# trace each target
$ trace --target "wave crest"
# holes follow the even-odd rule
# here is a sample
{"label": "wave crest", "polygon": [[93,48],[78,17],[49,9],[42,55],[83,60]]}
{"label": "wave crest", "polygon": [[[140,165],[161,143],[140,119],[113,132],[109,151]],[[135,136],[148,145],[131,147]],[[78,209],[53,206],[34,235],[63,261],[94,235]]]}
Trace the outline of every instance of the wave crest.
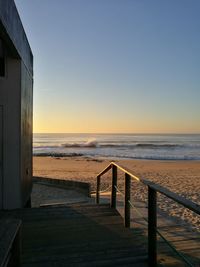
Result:
{"label": "wave crest", "polygon": [[74,148],[78,147],[76,148],[86,147],[90,148],[94,148],[98,147],[98,143],[96,139],[94,138],[90,139],[86,142],[84,143],[66,143],[62,144],[62,147]]}

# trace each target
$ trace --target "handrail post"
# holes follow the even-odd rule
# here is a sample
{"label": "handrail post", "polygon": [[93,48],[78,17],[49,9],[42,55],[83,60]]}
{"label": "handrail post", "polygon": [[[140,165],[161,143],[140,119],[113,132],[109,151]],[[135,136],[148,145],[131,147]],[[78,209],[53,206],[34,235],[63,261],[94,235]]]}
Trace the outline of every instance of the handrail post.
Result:
{"label": "handrail post", "polygon": [[149,265],[150,267],[154,267],[157,266],[157,236],[156,232],[157,226],[157,194],[156,190],[155,190],[149,186],[148,187],[148,255]]}
{"label": "handrail post", "polygon": [[100,176],[97,176],[97,181],[96,194],[96,204],[99,204],[99,198],[100,184]]}
{"label": "handrail post", "polygon": [[116,208],[116,194],[117,178],[117,168],[114,164],[112,167],[112,182],[111,197],[111,202],[110,204],[111,208]]}
{"label": "handrail post", "polygon": [[130,174],[129,176],[126,172],[125,174],[125,191],[124,208],[124,223],[125,227],[130,227],[130,205],[129,201],[130,201]]}

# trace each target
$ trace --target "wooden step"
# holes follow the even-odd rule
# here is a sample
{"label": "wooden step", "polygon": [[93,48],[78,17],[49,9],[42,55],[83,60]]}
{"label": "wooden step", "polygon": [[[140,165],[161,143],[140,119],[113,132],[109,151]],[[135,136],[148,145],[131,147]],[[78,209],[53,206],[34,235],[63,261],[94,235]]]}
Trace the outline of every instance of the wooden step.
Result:
{"label": "wooden step", "polygon": [[147,267],[147,255],[145,243],[147,238],[142,235],[142,231],[133,231],[124,227],[122,218],[116,210],[110,208],[109,205],[79,204],[51,207],[46,207],[30,209],[25,209],[12,212],[12,216],[16,218],[21,218],[23,222],[22,233],[22,265],[27,267],[32,266],[111,266],[127,266],[134,263],[134,266]]}

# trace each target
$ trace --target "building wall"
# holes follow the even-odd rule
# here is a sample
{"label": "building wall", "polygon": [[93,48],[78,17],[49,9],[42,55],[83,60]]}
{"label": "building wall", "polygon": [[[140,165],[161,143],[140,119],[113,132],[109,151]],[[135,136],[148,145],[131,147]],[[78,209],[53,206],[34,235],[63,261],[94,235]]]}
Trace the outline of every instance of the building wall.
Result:
{"label": "building wall", "polygon": [[2,207],[3,203],[3,165],[2,167],[3,163],[3,108],[0,104],[0,207]]}
{"label": "building wall", "polygon": [[23,203],[26,203],[29,199],[32,187],[32,132],[32,128],[33,120],[32,122],[33,114],[33,81],[32,77],[24,64],[22,62],[21,67],[21,161],[22,195],[22,199]]}
{"label": "building wall", "polygon": [[0,0],[0,39],[2,39],[5,48],[6,68],[5,77],[0,78],[0,165],[0,209],[11,209],[24,207],[29,199],[32,186],[32,111],[33,107],[32,103],[33,95],[33,56],[25,33],[18,13],[13,0]]}
{"label": "building wall", "polygon": [[0,105],[2,106],[3,114],[3,129],[2,133],[3,137],[3,165],[2,163],[3,168],[2,173],[3,171],[2,185],[3,183],[3,208],[8,209],[22,206],[21,197],[21,190],[19,181],[20,167],[20,138],[19,134],[20,130],[20,86],[21,82],[20,75],[20,60],[7,57],[6,60],[6,74],[5,78],[1,78],[0,83]]}

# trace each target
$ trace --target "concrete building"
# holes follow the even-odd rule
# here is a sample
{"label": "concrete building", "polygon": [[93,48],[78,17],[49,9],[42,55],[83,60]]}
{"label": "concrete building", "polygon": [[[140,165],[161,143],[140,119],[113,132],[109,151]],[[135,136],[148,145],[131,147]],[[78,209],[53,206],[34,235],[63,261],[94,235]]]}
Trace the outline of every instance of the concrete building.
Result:
{"label": "concrete building", "polygon": [[13,0],[0,0],[0,209],[11,209],[24,207],[30,205],[30,195],[32,187],[32,111],[33,89],[33,56],[17,10]]}

